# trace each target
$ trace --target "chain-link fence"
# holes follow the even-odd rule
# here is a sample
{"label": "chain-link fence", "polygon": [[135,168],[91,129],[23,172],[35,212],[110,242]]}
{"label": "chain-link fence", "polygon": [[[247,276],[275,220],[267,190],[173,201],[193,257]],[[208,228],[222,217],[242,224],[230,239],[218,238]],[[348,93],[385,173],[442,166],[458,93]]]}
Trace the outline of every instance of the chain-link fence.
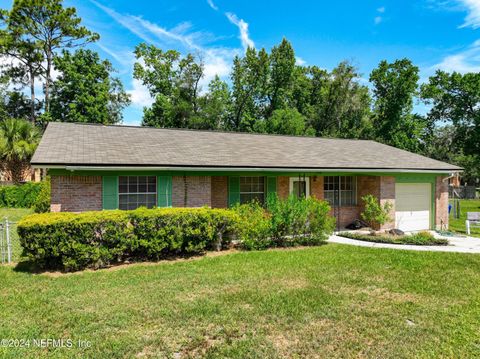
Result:
{"label": "chain-link fence", "polygon": [[6,264],[11,263],[15,261],[19,258],[21,251],[20,245],[18,241],[17,233],[16,228],[16,223],[8,220],[6,217],[4,220],[0,222],[0,264]]}

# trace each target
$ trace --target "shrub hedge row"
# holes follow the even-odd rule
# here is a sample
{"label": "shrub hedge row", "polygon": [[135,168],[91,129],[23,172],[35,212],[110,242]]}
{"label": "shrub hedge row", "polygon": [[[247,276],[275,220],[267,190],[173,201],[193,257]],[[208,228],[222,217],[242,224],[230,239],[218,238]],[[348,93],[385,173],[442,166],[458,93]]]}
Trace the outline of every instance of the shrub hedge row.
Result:
{"label": "shrub hedge row", "polygon": [[29,208],[33,207],[36,203],[38,195],[42,190],[45,185],[45,182],[29,182],[19,185],[10,185],[0,186],[0,207],[6,207]]}
{"label": "shrub hedge row", "polygon": [[297,199],[293,197],[283,201],[275,197],[269,199],[266,209],[256,203],[238,206],[233,209],[187,208],[164,208],[150,209],[142,208],[131,211],[110,211],[88,212],[78,214],[68,213],[46,213],[27,216],[18,223],[17,229],[25,256],[43,268],[58,268],[66,270],[78,270],[84,268],[97,268],[127,260],[153,260],[168,256],[200,253],[210,248],[221,248],[231,237],[236,237],[245,249],[263,249],[271,247],[320,244],[333,231],[334,219],[329,216],[329,207],[326,202],[313,199]]}
{"label": "shrub hedge row", "polygon": [[229,231],[233,231],[238,222],[238,215],[231,210],[200,208],[196,209],[166,208],[164,209],[140,209],[132,211],[122,211],[118,210],[94,212],[86,212],[78,214],[68,213],[46,213],[27,216],[19,222],[17,228],[24,255],[42,268],[58,268],[66,270],[76,270],[89,267],[97,268],[128,259],[139,260],[156,259],[171,255],[192,254],[201,252],[213,245],[219,236]]}

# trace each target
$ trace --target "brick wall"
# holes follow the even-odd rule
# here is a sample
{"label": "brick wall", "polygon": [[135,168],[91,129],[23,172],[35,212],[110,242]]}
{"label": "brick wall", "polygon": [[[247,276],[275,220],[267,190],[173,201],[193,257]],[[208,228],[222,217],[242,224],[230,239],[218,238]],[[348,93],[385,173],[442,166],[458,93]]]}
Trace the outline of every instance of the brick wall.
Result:
{"label": "brick wall", "polygon": [[[358,206],[350,206],[346,207],[340,207],[336,210],[338,214],[337,223],[340,229],[344,228],[355,220],[360,218],[360,207]],[[333,216],[335,215],[333,208],[330,212],[330,215]]]}
{"label": "brick wall", "polygon": [[323,200],[324,198],[324,177],[322,176],[313,176],[311,177],[310,178],[310,195],[315,197],[316,199]]}
{"label": "brick wall", "polygon": [[212,176],[211,181],[211,204],[212,208],[228,208],[228,176]]}
{"label": "brick wall", "polygon": [[102,209],[102,178],[99,176],[57,176],[53,175],[51,178],[51,212],[62,212],[66,211],[71,212],[77,212]]}
{"label": "brick wall", "polygon": [[290,177],[284,176],[281,176],[277,177],[277,193],[279,198],[287,198],[290,191]]}
{"label": "brick wall", "polygon": [[172,207],[194,207],[211,206],[211,176],[172,176]]}
{"label": "brick wall", "polygon": [[435,186],[435,225],[436,229],[442,229],[442,224],[444,229],[448,229],[448,220],[449,222],[448,213],[448,181],[442,179],[446,177],[437,176]]}

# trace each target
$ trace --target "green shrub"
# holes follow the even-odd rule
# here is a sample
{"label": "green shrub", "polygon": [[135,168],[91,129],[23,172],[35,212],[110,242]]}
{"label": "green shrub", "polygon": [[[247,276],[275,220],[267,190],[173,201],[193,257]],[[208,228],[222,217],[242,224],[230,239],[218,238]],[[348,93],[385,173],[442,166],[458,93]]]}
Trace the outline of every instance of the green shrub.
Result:
{"label": "green shrub", "polygon": [[377,228],[377,229],[387,222],[391,220],[389,215],[391,210],[393,206],[390,202],[387,202],[382,206],[379,201],[375,196],[371,195],[366,195],[361,198],[364,203],[364,210],[361,214],[362,219],[373,229]]}
{"label": "green shrub", "polygon": [[98,268],[123,259],[131,253],[135,242],[127,211],[105,211],[103,212],[87,212],[79,214],[67,213],[47,213],[30,215],[21,220],[17,226],[20,242],[24,251],[24,255],[37,264],[40,268],[61,268],[67,270],[76,270],[88,267]]}
{"label": "green shrub", "polygon": [[44,182],[29,182],[19,185],[6,185],[0,187],[0,207],[17,208],[29,208],[34,206],[37,200],[39,194],[44,186]]}
{"label": "green shrub", "polygon": [[40,190],[37,196],[32,208],[33,208],[35,213],[43,213],[48,212],[50,211],[51,195],[51,191],[50,180],[48,179],[45,181],[41,182],[42,185]]}
{"label": "green shrub", "polygon": [[243,248],[248,250],[257,249],[265,249],[271,247],[280,247],[300,245],[316,245],[325,241],[334,230],[334,220],[329,214],[330,208],[327,202],[317,200],[313,198],[298,198],[292,195],[285,199],[280,199],[275,195],[270,195],[267,201],[267,210],[256,202],[236,206],[234,209],[240,217],[240,227],[237,232]]}
{"label": "green shrub", "polygon": [[244,249],[251,250],[258,250],[265,249],[272,246],[271,231],[271,218],[268,212],[257,202],[234,206],[234,210],[238,215],[240,220],[238,229],[237,231],[238,237],[241,241],[241,244]]}
{"label": "green shrub", "polygon": [[68,213],[46,213],[27,216],[19,222],[17,228],[24,254],[41,268],[60,268],[66,270],[77,270],[88,267],[97,268],[127,259],[142,260],[159,258],[163,256],[203,252],[222,234],[236,227],[238,218],[234,211],[202,208],[198,209],[166,208],[164,209],[140,209],[133,211],[110,211],[86,212],[78,214]]}
{"label": "green shrub", "polygon": [[236,214],[230,210],[202,208],[195,209],[191,208],[158,208],[156,209],[140,209],[128,212],[130,217],[136,242],[134,255],[141,258],[148,258],[157,259],[165,255],[178,254],[198,253],[212,247],[218,237],[235,229],[238,221]]}
{"label": "green shrub", "polygon": [[306,198],[299,198],[293,195],[284,200],[280,199],[275,195],[268,197],[268,203],[267,208],[271,215],[271,233],[272,239],[277,246],[306,245],[314,245],[319,244],[327,239],[334,229],[335,219],[329,215],[330,207],[326,201],[321,201],[312,197]]}

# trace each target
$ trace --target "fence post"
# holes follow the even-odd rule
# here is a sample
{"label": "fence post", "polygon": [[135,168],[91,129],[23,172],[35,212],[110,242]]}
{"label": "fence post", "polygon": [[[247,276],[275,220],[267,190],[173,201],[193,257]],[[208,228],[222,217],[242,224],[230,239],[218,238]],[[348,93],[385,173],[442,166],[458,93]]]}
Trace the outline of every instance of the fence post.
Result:
{"label": "fence post", "polygon": [[1,228],[0,235],[0,247],[1,263],[4,264],[5,260],[4,242],[4,228],[3,223],[0,222],[0,230]]}
{"label": "fence post", "polygon": [[10,237],[9,223],[8,218],[5,218],[6,233],[7,251],[8,259],[8,263],[11,263],[11,255],[12,250],[11,246]]}

